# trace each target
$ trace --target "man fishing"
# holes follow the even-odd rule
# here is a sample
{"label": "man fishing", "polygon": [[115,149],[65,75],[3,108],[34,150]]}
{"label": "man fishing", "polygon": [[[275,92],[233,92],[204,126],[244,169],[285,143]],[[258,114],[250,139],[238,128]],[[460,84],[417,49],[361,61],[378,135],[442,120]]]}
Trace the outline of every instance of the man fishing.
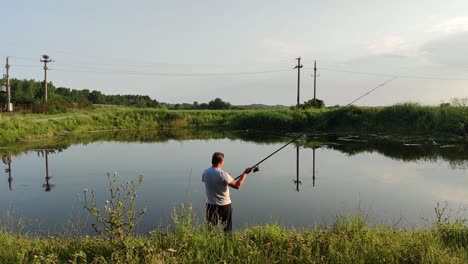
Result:
{"label": "man fishing", "polygon": [[246,179],[247,174],[251,172],[253,168],[246,168],[242,174],[238,178],[238,180],[233,179],[230,174],[222,170],[224,163],[224,154],[219,152],[215,152],[212,157],[212,166],[203,171],[202,180],[205,184],[207,200],[206,205],[206,220],[210,226],[216,226],[219,218],[224,226],[223,230],[226,234],[232,231],[232,211],[230,195],[228,186],[238,190],[242,186]]}

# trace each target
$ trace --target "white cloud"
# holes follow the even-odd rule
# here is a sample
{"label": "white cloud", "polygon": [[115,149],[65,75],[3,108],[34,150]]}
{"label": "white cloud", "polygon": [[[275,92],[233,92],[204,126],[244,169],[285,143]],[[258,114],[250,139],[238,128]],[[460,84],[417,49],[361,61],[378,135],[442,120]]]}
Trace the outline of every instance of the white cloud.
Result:
{"label": "white cloud", "polygon": [[375,40],[370,43],[368,47],[369,51],[374,55],[388,54],[389,55],[400,55],[405,56],[411,53],[414,49],[410,47],[402,37],[395,35],[390,35],[381,39]]}
{"label": "white cloud", "polygon": [[280,54],[285,56],[283,57],[296,57],[301,55],[305,53],[306,48],[302,45],[299,44],[289,43],[282,41],[271,39],[263,39],[261,45],[266,48],[270,50],[276,54]]}
{"label": "white cloud", "polygon": [[468,31],[465,32],[453,33],[445,35],[427,42],[423,44],[420,48],[420,52],[427,58],[432,62],[441,65],[453,67],[462,67],[464,68],[468,66],[467,56],[468,52]]}
{"label": "white cloud", "polygon": [[452,33],[456,33],[468,31],[468,17],[457,17],[459,18],[455,18],[449,19],[438,24],[430,28],[430,29],[426,31],[431,33],[434,32]]}

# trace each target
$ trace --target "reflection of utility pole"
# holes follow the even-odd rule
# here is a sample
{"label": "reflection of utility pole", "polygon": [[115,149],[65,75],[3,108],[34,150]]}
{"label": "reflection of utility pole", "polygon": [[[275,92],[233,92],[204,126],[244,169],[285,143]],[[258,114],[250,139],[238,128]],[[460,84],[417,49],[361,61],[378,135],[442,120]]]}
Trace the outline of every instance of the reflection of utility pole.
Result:
{"label": "reflection of utility pole", "polygon": [[313,187],[315,187],[315,153],[316,147],[313,147]]}
{"label": "reflection of utility pole", "polygon": [[13,179],[11,173],[11,156],[9,155],[4,154],[2,158],[3,163],[8,166],[5,169],[5,173],[8,173],[8,176],[9,190],[12,190],[12,183]]}
{"label": "reflection of utility pole", "polygon": [[294,182],[296,185],[296,191],[300,192],[299,191],[299,186],[301,183],[301,181],[299,179],[299,146],[296,146],[296,180],[294,180]]}
{"label": "reflection of utility pole", "polygon": [[298,72],[297,89],[297,107],[299,107],[300,103],[300,69],[304,66],[300,64],[301,57],[297,57],[299,58],[295,58],[298,60],[298,64],[297,65],[294,69],[298,68]]}
{"label": "reflection of utility pole", "polygon": [[48,98],[47,95],[47,69],[48,71],[47,63],[52,62],[48,55],[42,55],[42,58],[44,58],[39,61],[44,62],[44,68],[43,66],[44,72],[44,81],[45,93],[44,100],[46,103]]}
{"label": "reflection of utility pole", "polygon": [[56,185],[49,183],[49,181],[52,176],[49,176],[48,156],[48,150],[45,150],[45,154],[46,170],[46,178],[45,176],[46,183],[42,186],[45,187],[45,191],[48,192],[52,190],[52,188]]}

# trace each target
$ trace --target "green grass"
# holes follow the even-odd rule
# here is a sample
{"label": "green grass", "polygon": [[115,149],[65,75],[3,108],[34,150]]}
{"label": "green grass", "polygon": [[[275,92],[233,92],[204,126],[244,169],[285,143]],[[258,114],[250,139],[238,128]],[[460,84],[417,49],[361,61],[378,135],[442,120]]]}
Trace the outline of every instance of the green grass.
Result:
{"label": "green grass", "polygon": [[313,131],[355,133],[375,133],[409,135],[421,135],[429,137],[451,136],[468,137],[468,107],[446,106],[424,106],[412,103],[407,103],[386,107],[350,107],[343,110],[332,109],[312,110],[168,110],[145,108],[135,108],[111,106],[96,106],[92,109],[47,115],[43,114],[24,114],[20,113],[0,114],[0,144],[14,143],[20,141],[30,141],[43,138],[48,138],[63,134],[78,134],[85,131],[130,129],[139,130],[157,130],[169,128],[207,128],[235,130],[240,129],[264,129],[268,130]]}
{"label": "green grass", "polygon": [[467,243],[468,239],[468,227],[460,223],[439,223],[429,228],[413,230],[397,229],[385,225],[381,226],[369,227],[360,215],[354,217],[337,217],[335,224],[327,228],[315,228],[303,230],[288,229],[274,224],[248,228],[230,235],[225,235],[221,232],[209,232],[202,226],[193,225],[189,222],[182,221],[171,227],[157,229],[147,236],[135,236],[130,246],[126,249],[121,249],[98,237],[53,238],[32,236],[5,231],[0,231],[0,263],[373,263],[468,263]]}

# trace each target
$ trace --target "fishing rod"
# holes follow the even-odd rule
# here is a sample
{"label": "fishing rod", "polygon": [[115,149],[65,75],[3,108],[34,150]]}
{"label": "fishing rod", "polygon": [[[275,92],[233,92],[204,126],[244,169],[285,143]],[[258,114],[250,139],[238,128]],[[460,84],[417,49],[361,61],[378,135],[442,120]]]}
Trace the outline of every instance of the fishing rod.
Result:
{"label": "fishing rod", "polygon": [[[381,87],[385,86],[385,85],[394,80],[398,77],[394,77],[390,79],[375,87],[362,95],[346,105],[342,107],[335,112],[335,115],[325,120],[321,123],[319,125],[323,124],[339,113],[343,110],[350,106],[354,103]],[[309,132],[303,132],[275,151],[249,168],[253,168],[253,172],[255,172],[259,171],[259,170],[258,166],[265,161],[290,144],[296,141],[308,133]],[[243,175],[236,177],[234,180],[240,179],[239,178]]]}

